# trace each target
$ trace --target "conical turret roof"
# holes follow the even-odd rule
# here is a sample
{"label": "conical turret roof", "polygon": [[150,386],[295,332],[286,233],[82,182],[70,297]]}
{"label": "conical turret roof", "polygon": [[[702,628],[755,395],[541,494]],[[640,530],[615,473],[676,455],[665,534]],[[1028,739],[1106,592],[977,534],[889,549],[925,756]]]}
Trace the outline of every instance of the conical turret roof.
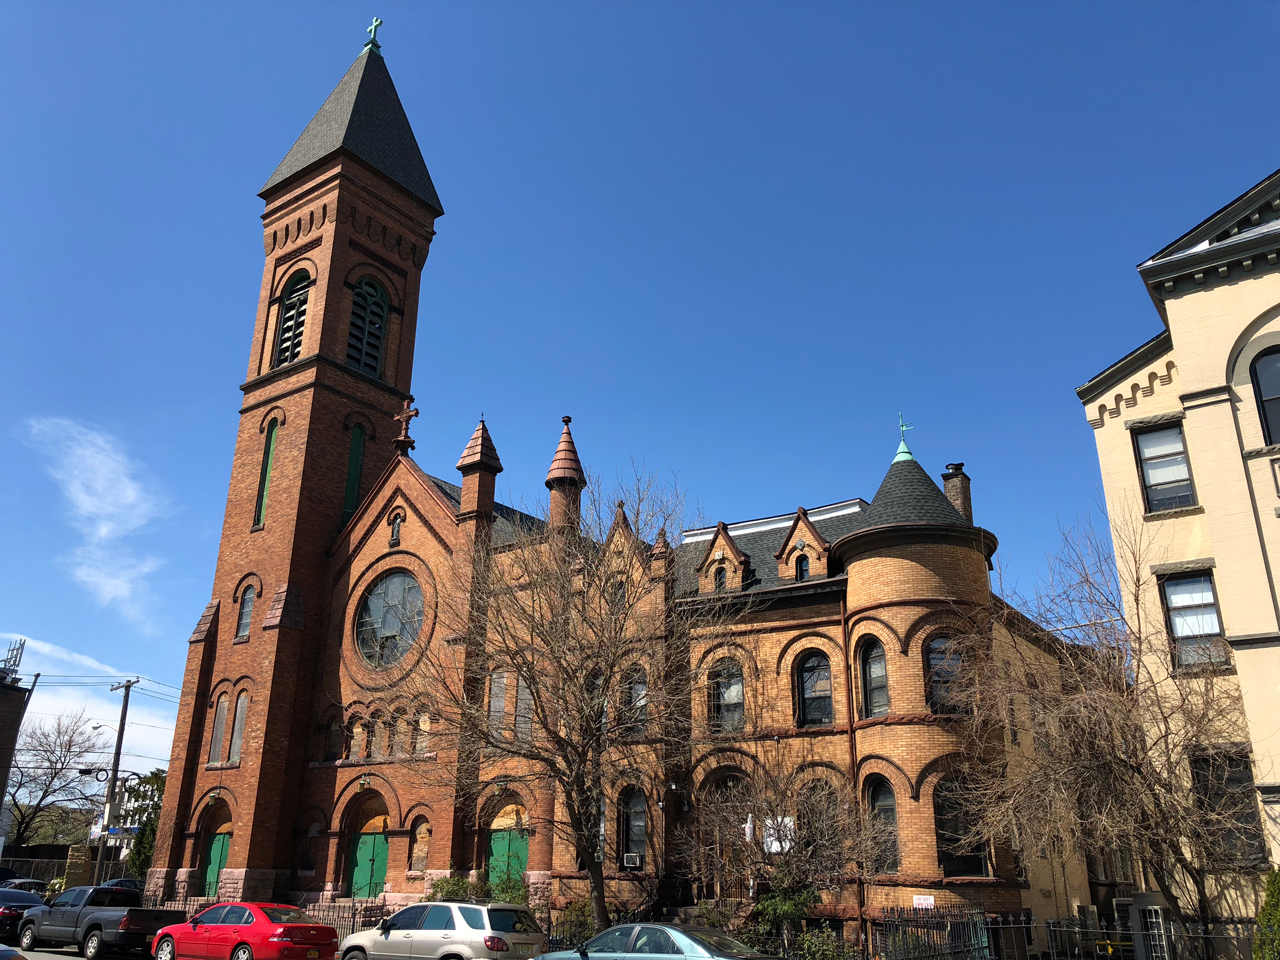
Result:
{"label": "conical turret roof", "polygon": [[903,443],[873,499],[860,528],[864,530],[885,524],[912,523],[970,526],[937,485],[908,451],[902,456]]}
{"label": "conical turret roof", "polygon": [[550,488],[560,483],[576,483],[579,487],[586,486],[586,478],[580,462],[569,426],[572,417],[564,416],[562,420],[564,427],[546,479],[546,486]]}
{"label": "conical turret roof", "polygon": [[258,194],[263,196],[290,178],[340,150],[351,153],[421,200],[441,215],[443,210],[420,149],[382,56],[373,47],[366,47],[328,97]]}
{"label": "conical turret roof", "polygon": [[463,471],[473,468],[485,469],[495,474],[502,472],[503,468],[484,420],[481,419],[456,465],[456,469]]}

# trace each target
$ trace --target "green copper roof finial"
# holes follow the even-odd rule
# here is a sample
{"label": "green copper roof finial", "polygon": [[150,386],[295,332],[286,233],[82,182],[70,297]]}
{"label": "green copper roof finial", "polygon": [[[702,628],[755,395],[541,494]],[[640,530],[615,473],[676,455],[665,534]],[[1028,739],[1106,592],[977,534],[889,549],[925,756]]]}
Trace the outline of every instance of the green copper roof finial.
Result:
{"label": "green copper roof finial", "polygon": [[914,457],[906,443],[905,438],[905,432],[910,429],[914,428],[912,424],[904,421],[900,411],[899,416],[900,443],[895,456],[892,462],[914,460]]}
{"label": "green copper roof finial", "polygon": [[365,49],[372,49],[375,51],[380,50],[380,45],[377,41],[377,34],[378,28],[382,26],[384,22],[379,18],[375,16],[370,27],[365,30],[370,34],[370,40],[365,43]]}

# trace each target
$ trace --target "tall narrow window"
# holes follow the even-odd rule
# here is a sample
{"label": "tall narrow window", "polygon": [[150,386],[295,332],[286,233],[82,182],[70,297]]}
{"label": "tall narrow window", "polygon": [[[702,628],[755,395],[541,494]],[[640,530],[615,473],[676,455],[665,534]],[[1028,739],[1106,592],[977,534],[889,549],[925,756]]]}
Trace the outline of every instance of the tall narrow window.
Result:
{"label": "tall narrow window", "polygon": [[1211,753],[1193,757],[1190,763],[1195,801],[1204,818],[1203,828],[1211,841],[1206,845],[1219,866],[1266,863],[1266,847],[1249,757],[1245,754]]}
{"label": "tall narrow window", "polygon": [[860,659],[860,669],[862,688],[862,709],[864,718],[877,717],[887,715],[889,710],[889,695],[887,677],[885,650],[879,641],[869,639],[864,642]]}
{"label": "tall narrow window", "polygon": [[899,860],[895,794],[890,784],[882,777],[877,775],[868,778],[867,795],[867,807],[873,825],[877,828],[875,832],[875,852],[873,870],[877,873],[897,873]]}
{"label": "tall narrow window", "polygon": [[643,667],[636,663],[624,673],[621,710],[619,718],[620,732],[625,736],[632,738],[642,737],[648,718],[648,689],[647,674]]}
{"label": "tall narrow window", "polygon": [[1135,440],[1142,480],[1147,512],[1153,512],[1196,505],[1196,498],[1191,479],[1181,425],[1137,434]]}
{"label": "tall narrow window", "polygon": [[286,286],[280,307],[275,366],[295,361],[301,353],[309,292],[311,284],[309,275],[304,271],[299,271],[290,278]]}
{"label": "tall narrow window", "polygon": [[247,637],[250,633],[254,604],[256,597],[255,586],[249,585],[244,588],[241,595],[236,634],[236,638]]}
{"label": "tall narrow window", "polygon": [[255,527],[263,525],[265,518],[277,433],[279,424],[277,418],[272,418],[268,423],[265,433],[264,449],[253,523]]}
{"label": "tall narrow window", "polygon": [[1175,664],[1182,667],[1225,663],[1226,657],[1212,579],[1207,573],[1166,579],[1162,584],[1170,633],[1173,639]]}
{"label": "tall narrow window", "polygon": [[1252,375],[1266,443],[1271,444],[1280,443],[1280,350],[1272,350],[1256,358],[1252,365]]}
{"label": "tall narrow window", "polygon": [[530,687],[522,677],[518,677],[516,687],[516,698],[514,724],[514,730],[516,738],[526,742],[532,739],[533,717],[534,704]]}
{"label": "tall narrow window", "polygon": [[505,714],[506,688],[507,675],[504,671],[496,671],[491,674],[489,684],[488,713],[488,722],[490,737],[500,737],[504,727],[503,720]]}
{"label": "tall narrow window", "polygon": [[796,558],[795,565],[795,582],[801,582],[809,579],[809,559],[806,554],[801,554]]}
{"label": "tall narrow window", "polygon": [[726,589],[727,583],[727,573],[724,567],[719,567],[715,569],[713,576],[714,588],[716,592],[722,592]]}
{"label": "tall narrow window", "polygon": [[963,709],[959,687],[961,663],[960,655],[949,637],[941,636],[932,639],[925,645],[926,693],[928,703],[933,713],[944,714],[961,713]]}
{"label": "tall narrow window", "polygon": [[986,853],[981,842],[972,837],[972,825],[968,812],[965,808],[960,783],[949,780],[938,783],[935,788],[933,804],[938,858],[944,877],[969,876],[988,876],[988,863]]}
{"label": "tall narrow window", "polygon": [[625,870],[642,868],[645,849],[647,827],[646,796],[639,788],[631,788],[624,793],[619,802],[619,836],[618,845],[622,866]]}
{"label": "tall narrow window", "polygon": [[365,440],[365,428],[359,423],[352,425],[347,478],[342,521],[344,525],[354,513],[359,503],[359,492]]}
{"label": "tall narrow window", "polygon": [[334,718],[329,724],[326,733],[326,738],[324,759],[330,761],[342,759],[345,736],[345,732],[341,722],[338,718]]}
{"label": "tall narrow window", "polygon": [[348,366],[376,377],[380,374],[382,353],[388,306],[387,293],[373,278],[365,277],[356,283],[354,292],[346,361]]}
{"label": "tall narrow window", "polygon": [[229,700],[228,695],[224,694],[217,699],[208,756],[208,763],[216,763],[221,761],[223,743]]}
{"label": "tall narrow window", "polygon": [[236,700],[234,717],[228,755],[228,762],[236,762],[240,760],[249,695],[247,691],[241,691]]}
{"label": "tall narrow window", "polygon": [[738,733],[744,729],[744,685],[742,669],[739,663],[730,657],[719,661],[711,670],[709,690],[709,720],[712,733]]}
{"label": "tall narrow window", "polygon": [[799,725],[805,727],[830,725],[833,721],[832,689],[830,664],[827,656],[817,651],[806,654],[799,659],[797,670],[797,685],[800,696]]}

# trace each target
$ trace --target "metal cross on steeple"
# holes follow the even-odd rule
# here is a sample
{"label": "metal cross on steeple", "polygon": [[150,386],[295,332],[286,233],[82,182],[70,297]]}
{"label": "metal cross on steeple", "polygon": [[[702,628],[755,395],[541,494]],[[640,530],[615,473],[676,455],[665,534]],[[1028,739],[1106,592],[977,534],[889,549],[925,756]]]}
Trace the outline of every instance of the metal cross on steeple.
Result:
{"label": "metal cross on steeple", "polygon": [[392,441],[402,455],[407,455],[408,451],[416,446],[409,434],[409,421],[419,415],[419,411],[411,406],[414,398],[410,397],[403,401],[402,411],[393,418],[401,422],[401,433]]}
{"label": "metal cross on steeple", "polygon": [[379,18],[375,16],[370,27],[365,30],[370,34],[371,39],[366,42],[365,46],[375,49],[380,49],[380,45],[377,41],[377,32],[384,22]]}
{"label": "metal cross on steeple", "polygon": [[914,428],[911,423],[904,422],[902,414],[900,411],[899,416],[900,440],[905,443],[905,432],[910,429]]}

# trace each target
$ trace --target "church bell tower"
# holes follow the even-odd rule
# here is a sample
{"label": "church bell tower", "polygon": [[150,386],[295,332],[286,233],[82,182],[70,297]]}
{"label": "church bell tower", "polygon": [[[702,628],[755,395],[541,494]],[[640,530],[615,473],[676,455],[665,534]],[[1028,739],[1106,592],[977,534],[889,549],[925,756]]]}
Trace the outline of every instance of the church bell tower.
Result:
{"label": "church bell tower", "polygon": [[371,486],[396,454],[397,414],[408,410],[421,274],[442,206],[377,42],[375,21],[370,40],[262,188],[264,266],[212,597],[192,636],[149,891],[177,895],[233,897],[267,899],[287,892],[294,810],[307,757],[318,654],[325,644],[327,552]]}

